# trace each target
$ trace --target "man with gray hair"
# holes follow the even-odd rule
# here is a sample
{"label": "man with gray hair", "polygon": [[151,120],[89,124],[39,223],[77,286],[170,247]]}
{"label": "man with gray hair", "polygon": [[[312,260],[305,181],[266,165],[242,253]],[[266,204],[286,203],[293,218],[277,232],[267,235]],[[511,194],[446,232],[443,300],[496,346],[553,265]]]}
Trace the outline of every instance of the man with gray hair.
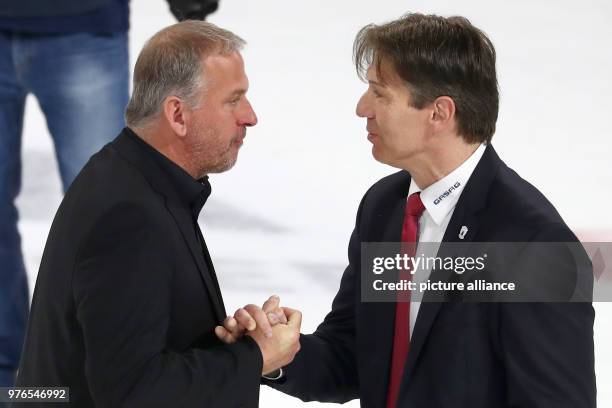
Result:
{"label": "man with gray hair", "polygon": [[[133,95],[126,112],[127,128],[90,160],[68,191],[53,222],[40,267],[17,384],[21,386],[69,387],[70,402],[77,407],[257,407],[260,376],[289,363],[299,348],[300,312],[284,308],[289,322],[271,328],[263,310],[251,305],[246,307],[257,322],[257,329],[230,345],[221,343],[214,334],[215,327],[223,322],[226,313],[213,265],[197,222],[198,215],[211,191],[207,174],[228,170],[235,162],[248,128],[258,121],[246,96],[248,84],[240,51],[244,41],[232,33],[205,22],[187,21],[161,30],[144,47],[135,66]],[[263,309],[272,310],[278,306],[278,298],[272,296]]]}

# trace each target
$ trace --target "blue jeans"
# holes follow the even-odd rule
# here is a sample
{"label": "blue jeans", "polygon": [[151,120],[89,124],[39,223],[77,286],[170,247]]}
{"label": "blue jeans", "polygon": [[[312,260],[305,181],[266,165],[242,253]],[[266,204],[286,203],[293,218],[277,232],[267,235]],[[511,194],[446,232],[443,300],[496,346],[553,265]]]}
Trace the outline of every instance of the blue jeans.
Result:
{"label": "blue jeans", "polygon": [[32,93],[38,101],[54,143],[62,184],[65,191],[91,155],[116,136],[124,125],[123,115],[129,93],[129,74],[127,33],[104,35],[82,33],[65,35],[20,34],[0,31],[0,387],[12,385],[19,362],[29,307],[28,285],[21,250],[21,242],[17,227],[18,215],[15,203],[21,184],[21,137],[26,94]]}

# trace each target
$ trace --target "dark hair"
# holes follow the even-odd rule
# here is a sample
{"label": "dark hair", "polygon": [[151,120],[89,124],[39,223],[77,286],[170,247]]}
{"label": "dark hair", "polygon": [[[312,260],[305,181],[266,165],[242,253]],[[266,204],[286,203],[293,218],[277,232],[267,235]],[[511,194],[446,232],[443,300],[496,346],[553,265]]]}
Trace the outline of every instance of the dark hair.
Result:
{"label": "dark hair", "polygon": [[450,96],[455,103],[458,132],[468,143],[484,142],[489,143],[495,131],[495,126],[498,114],[499,98],[495,66],[496,56],[494,46],[485,34],[463,17],[452,17],[446,18],[434,15],[415,14],[406,15],[399,19],[382,25],[369,24],[359,31],[354,43],[354,59],[359,77],[364,81],[368,68],[373,64],[382,82],[381,61],[389,62],[400,78],[406,82],[412,98],[412,106],[420,109],[440,96]]}

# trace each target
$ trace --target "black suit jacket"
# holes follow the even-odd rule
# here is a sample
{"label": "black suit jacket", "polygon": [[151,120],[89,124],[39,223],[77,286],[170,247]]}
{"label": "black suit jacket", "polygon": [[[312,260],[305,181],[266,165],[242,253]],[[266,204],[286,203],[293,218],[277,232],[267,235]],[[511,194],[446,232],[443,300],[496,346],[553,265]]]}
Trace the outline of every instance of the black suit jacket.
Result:
{"label": "black suit jacket", "polygon": [[214,328],[227,316],[207,251],[198,241],[190,208],[182,204],[175,188],[150,153],[124,132],[92,158],[69,189],[52,224],[38,275],[27,334],[17,382],[18,386],[70,386],[71,407],[257,407],[263,357],[253,339],[245,338],[232,345],[221,344],[214,334]]}
{"label": "black suit jacket", "polygon": [[[590,303],[551,303],[422,302],[414,329],[397,406],[406,408],[595,407],[596,395],[594,369],[593,326],[594,312]],[[340,402],[361,398],[361,407],[380,408],[386,404],[392,350],[395,303],[366,303],[361,301],[360,275],[371,272],[360,270],[361,242],[399,242],[410,177],[408,173],[401,171],[379,181],[368,190],[360,205],[348,252],[349,262],[330,312],[313,335],[301,335],[301,349],[292,364],[286,367],[284,381],[267,383],[280,390],[305,400]],[[543,195],[509,168],[499,158],[489,145],[459,198],[442,243],[457,241],[461,226],[470,225],[463,242],[575,242],[576,238]]]}

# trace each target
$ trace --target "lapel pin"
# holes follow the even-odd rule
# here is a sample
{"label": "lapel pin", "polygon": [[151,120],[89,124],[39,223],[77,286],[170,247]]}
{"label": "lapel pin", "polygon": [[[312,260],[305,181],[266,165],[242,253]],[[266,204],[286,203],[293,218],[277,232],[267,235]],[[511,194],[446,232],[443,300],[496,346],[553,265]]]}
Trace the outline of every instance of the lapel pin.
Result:
{"label": "lapel pin", "polygon": [[468,231],[468,230],[467,226],[462,226],[459,233],[458,237],[463,240],[465,237]]}

